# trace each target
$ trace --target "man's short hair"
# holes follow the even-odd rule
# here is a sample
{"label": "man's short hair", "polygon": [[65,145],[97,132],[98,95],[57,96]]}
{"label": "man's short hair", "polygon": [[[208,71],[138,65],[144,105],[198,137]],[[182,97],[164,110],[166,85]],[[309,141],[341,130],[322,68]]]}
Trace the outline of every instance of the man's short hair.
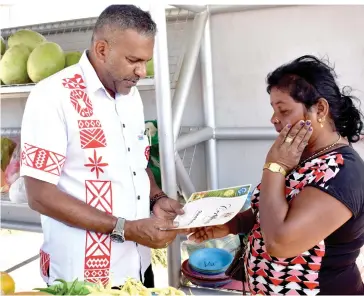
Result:
{"label": "man's short hair", "polygon": [[146,35],[155,36],[157,29],[156,23],[152,19],[150,13],[143,10],[133,5],[110,5],[101,13],[95,25],[93,35],[93,40],[96,33],[105,29],[119,29],[121,30],[132,29],[136,31],[141,34]]}

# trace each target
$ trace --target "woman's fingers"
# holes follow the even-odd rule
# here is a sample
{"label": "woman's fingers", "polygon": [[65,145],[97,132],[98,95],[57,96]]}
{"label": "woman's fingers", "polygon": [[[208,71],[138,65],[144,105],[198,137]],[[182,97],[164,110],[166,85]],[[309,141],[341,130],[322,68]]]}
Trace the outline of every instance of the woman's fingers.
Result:
{"label": "woman's fingers", "polygon": [[283,142],[283,143],[288,145],[292,145],[296,137],[304,127],[305,125],[305,121],[301,120],[295,124],[289,131],[286,136]]}
{"label": "woman's fingers", "polygon": [[275,143],[279,146],[283,144],[291,128],[291,125],[289,124],[287,125],[283,128],[278,136],[278,137]]}
{"label": "woman's fingers", "polygon": [[298,152],[302,153],[306,146],[307,146],[309,138],[311,137],[313,130],[313,129],[310,125],[307,129],[307,131],[302,139],[302,141],[298,144],[297,149]]}
{"label": "woman's fingers", "polygon": [[214,238],[213,229],[213,227],[207,227],[203,228],[196,229],[196,231],[189,236],[188,239],[196,242],[197,243],[198,243]]}
{"label": "woman's fingers", "polygon": [[302,142],[306,135],[308,131],[311,126],[311,121],[307,120],[309,121],[304,122],[304,124],[300,130],[297,133],[293,141],[292,142],[291,147],[298,150],[298,148]]}
{"label": "woman's fingers", "polygon": [[206,233],[205,228],[198,228],[192,233],[191,233],[188,239],[194,241],[198,241],[203,240],[203,239],[206,235]]}

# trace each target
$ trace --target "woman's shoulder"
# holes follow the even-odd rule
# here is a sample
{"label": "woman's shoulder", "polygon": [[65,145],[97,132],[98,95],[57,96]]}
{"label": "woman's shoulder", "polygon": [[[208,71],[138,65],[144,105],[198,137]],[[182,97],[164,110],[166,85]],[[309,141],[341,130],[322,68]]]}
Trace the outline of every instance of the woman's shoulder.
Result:
{"label": "woman's shoulder", "polygon": [[[357,172],[360,176],[364,176],[364,161],[362,158],[354,148],[350,146],[342,146],[337,149],[326,154],[323,157],[328,164],[328,166],[337,164],[341,171],[346,172],[345,175],[350,173],[348,171]],[[361,181],[364,179],[358,179]]]}
{"label": "woman's shoulder", "polygon": [[334,150],[310,160],[306,161],[297,171],[298,173],[305,174],[316,175],[316,182],[324,175],[326,176],[325,180],[331,179],[340,175],[345,177],[354,173],[359,174],[356,176],[364,176],[364,161],[356,151],[350,146],[343,146]]}
{"label": "woman's shoulder", "polygon": [[307,161],[289,176],[288,179],[292,184],[292,180],[300,183],[294,187],[303,189],[307,185],[312,186],[326,190],[330,189],[332,190],[339,191],[344,195],[349,195],[355,191],[355,195],[360,195],[362,200],[364,197],[364,161],[352,147],[348,146],[343,146],[310,160]]}
{"label": "woman's shoulder", "polygon": [[309,186],[313,186],[331,195],[341,201],[351,209],[355,216],[356,216],[363,211],[364,203],[364,161],[356,151],[351,146],[344,146],[319,157],[312,161],[312,165],[307,165],[308,169],[311,173],[306,172],[307,184]]}
{"label": "woman's shoulder", "polygon": [[343,185],[350,185],[351,189],[355,189],[356,190],[360,188],[364,193],[364,161],[362,158],[354,148],[350,146],[345,146],[336,150],[332,155],[332,156],[336,155],[336,159],[340,159],[339,171],[337,174],[337,182],[343,182],[342,186]]}

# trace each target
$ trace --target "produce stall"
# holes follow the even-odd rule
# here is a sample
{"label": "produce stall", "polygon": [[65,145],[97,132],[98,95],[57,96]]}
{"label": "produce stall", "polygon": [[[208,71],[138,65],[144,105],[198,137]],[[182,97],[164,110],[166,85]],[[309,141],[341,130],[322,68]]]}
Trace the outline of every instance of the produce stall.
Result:
{"label": "produce stall", "polygon": [[[153,116],[147,107],[147,120],[158,119],[160,155],[159,171],[162,185],[166,193],[172,196],[177,196],[177,192],[185,198],[195,191],[198,183],[202,183],[199,189],[217,189],[222,182],[219,178],[217,140],[271,141],[277,135],[273,129],[263,126],[228,124],[217,126],[215,117],[214,86],[211,45],[211,15],[232,12],[270,8],[270,6],[243,5],[237,6],[178,6],[166,10],[163,5],[155,3],[150,10],[159,28],[156,44],[154,62],[154,73],[149,77],[140,81],[138,85],[144,103],[150,106],[148,100],[155,92],[157,111]],[[20,30],[31,30],[40,34],[49,42],[53,42],[52,49],[58,57],[55,70],[60,69],[73,62],[88,45],[96,18],[90,18],[4,29],[2,31],[3,42],[1,49],[8,47],[9,37]],[[3,228],[41,232],[39,215],[29,209],[26,203],[14,203],[9,201],[8,192],[16,180],[19,157],[16,151],[19,138],[19,125],[13,126],[7,124],[4,128],[4,121],[2,118],[2,136],[6,138],[1,151],[6,151],[8,165],[2,169],[2,186],[1,222]],[[16,54],[23,57],[19,62],[30,59],[31,54],[35,62],[28,64],[20,80],[15,81],[8,77],[4,77],[6,85],[2,85],[1,92],[3,118],[8,118],[5,109],[9,100],[25,100],[35,83],[49,74],[37,68],[39,55],[37,51],[50,50],[42,47],[34,53],[26,50],[20,45]],[[182,290],[186,293],[210,295],[215,293],[219,295],[241,293],[226,289],[203,289],[190,284],[181,274],[181,264],[189,257],[196,246],[186,245],[185,238],[176,241],[168,248],[168,260],[169,286],[179,287],[182,281]],[[183,119],[184,110],[192,88],[196,86],[196,71],[201,77],[201,91],[198,96],[203,111],[202,122],[195,121],[188,127]],[[198,248],[208,248],[215,247],[227,250],[233,254],[238,243],[236,235],[224,241],[210,242],[210,245],[203,245]],[[193,178],[205,178],[204,182],[191,182],[192,167],[203,168],[203,175],[200,170]],[[62,57],[59,53],[59,46],[64,53],[69,53],[71,58]],[[244,161],[255,157],[246,154]],[[200,143],[204,143],[201,156],[201,147]],[[167,292],[177,292],[170,288]],[[258,116],[253,111],[251,116]],[[225,95],[227,99],[234,96]],[[220,166],[220,172],[224,170]]]}
{"label": "produce stall", "polygon": [[[151,12],[159,28],[156,45],[156,57],[157,63],[153,66],[153,59],[148,65],[148,77],[139,82],[138,86],[143,97],[143,91],[156,91],[158,123],[162,132],[156,144],[163,146],[160,163],[158,152],[153,158],[151,165],[154,174],[166,193],[172,196],[180,195],[182,201],[196,190],[189,177],[196,152],[196,145],[209,139],[208,149],[210,157],[210,164],[209,188],[217,188],[214,145],[211,127],[181,127],[183,108],[193,73],[197,63],[202,38],[205,34],[204,48],[206,61],[211,58],[209,51],[209,32],[204,30],[210,13],[205,10],[198,12],[190,12],[188,7],[166,9],[161,5],[153,5]],[[1,98],[4,102],[8,100],[25,100],[35,84],[53,74],[78,62],[82,53],[87,47],[96,18],[75,20],[3,29],[1,34],[1,50],[2,58],[0,62]],[[41,232],[39,215],[28,208],[26,198],[21,195],[24,185],[19,178],[20,148],[20,128],[7,125],[1,129],[2,141],[1,220],[3,228]],[[139,289],[139,294],[149,295],[150,293],[178,295],[184,293],[170,287],[166,290],[148,290],[132,279],[118,291],[110,291],[110,287],[103,288],[99,285],[83,289],[77,281],[73,283],[62,283],[46,289],[38,289],[39,292],[69,294],[82,292],[87,294],[111,294],[122,295],[126,292],[133,295],[133,290]],[[181,282],[188,287],[189,282],[186,278],[180,279],[181,259],[181,242],[175,241],[168,251],[169,278],[170,286],[179,287]],[[166,34],[168,30],[180,34],[180,39],[189,42],[185,47],[178,43],[167,53],[167,41]],[[173,116],[177,122],[172,130],[169,93],[171,89],[174,93],[174,101],[176,112]],[[194,294],[212,293],[216,290],[206,290],[190,286],[185,291],[195,290]],[[224,240],[219,240],[208,247],[226,246]],[[219,290],[219,293],[233,293],[234,287]],[[215,288],[224,286],[213,281],[208,284]],[[156,127],[157,121],[146,121],[146,128],[152,124]],[[238,243],[235,235],[233,239],[235,245],[234,252]],[[1,277],[11,282],[6,273]],[[211,65],[205,63],[207,74]],[[188,256],[192,253],[187,250],[185,254]],[[186,37],[192,32],[190,40]],[[174,145],[179,153],[175,154]],[[154,68],[156,73],[154,78]]]}

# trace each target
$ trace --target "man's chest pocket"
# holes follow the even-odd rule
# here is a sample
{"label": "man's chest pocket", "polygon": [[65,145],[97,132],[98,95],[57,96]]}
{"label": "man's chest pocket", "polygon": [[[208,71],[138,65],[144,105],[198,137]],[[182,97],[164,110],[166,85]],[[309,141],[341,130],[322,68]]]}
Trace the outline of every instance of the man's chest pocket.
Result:
{"label": "man's chest pocket", "polygon": [[150,145],[149,138],[144,134],[144,130],[136,130],[132,136],[133,142],[133,148],[132,146],[133,151],[131,151],[133,154],[133,159],[134,167],[137,169],[146,169],[149,161],[150,155]]}

